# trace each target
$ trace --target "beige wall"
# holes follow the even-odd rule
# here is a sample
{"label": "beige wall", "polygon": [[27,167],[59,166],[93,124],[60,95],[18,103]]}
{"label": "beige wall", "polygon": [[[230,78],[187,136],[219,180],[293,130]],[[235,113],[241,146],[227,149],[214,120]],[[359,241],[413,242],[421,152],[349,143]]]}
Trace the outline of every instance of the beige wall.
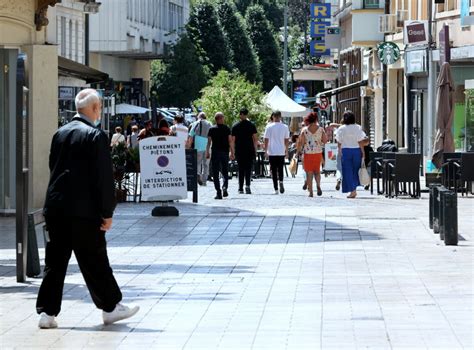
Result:
{"label": "beige wall", "polygon": [[36,1],[30,0],[0,0],[0,45],[13,46],[29,44],[36,44],[44,42],[44,30],[37,32],[34,23]]}
{"label": "beige wall", "polygon": [[28,59],[29,81],[29,102],[31,122],[31,141],[32,170],[31,175],[32,193],[31,191],[33,208],[39,208],[43,206],[47,186],[49,179],[49,169],[48,164],[50,144],[52,136],[57,129],[58,123],[58,75],[57,50],[55,46],[35,45],[21,47],[26,52]]}
{"label": "beige wall", "polygon": [[90,53],[90,66],[96,69],[107,73],[110,77],[116,81],[129,81],[133,78],[141,78],[145,81],[150,81],[150,61],[146,60],[138,60],[116,57],[114,56],[96,53]]}

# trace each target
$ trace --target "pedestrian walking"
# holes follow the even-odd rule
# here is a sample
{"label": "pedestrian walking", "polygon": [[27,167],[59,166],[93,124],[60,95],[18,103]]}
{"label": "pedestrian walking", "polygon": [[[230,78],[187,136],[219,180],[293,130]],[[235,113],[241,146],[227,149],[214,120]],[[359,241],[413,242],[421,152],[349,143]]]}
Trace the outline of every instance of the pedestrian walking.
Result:
{"label": "pedestrian walking", "polygon": [[122,129],[119,125],[115,128],[115,132],[112,137],[111,140],[110,146],[113,147],[114,147],[121,143],[125,143],[126,141],[125,137],[122,133]]}
{"label": "pedestrian walking", "polygon": [[49,239],[46,246],[44,277],[38,295],[36,306],[37,312],[40,316],[39,328],[57,328],[55,317],[60,313],[64,281],[71,253],[74,253],[95,306],[103,311],[103,323],[108,324],[133,316],[139,310],[139,306],[131,307],[121,304],[122,294],[112,272],[107,255],[105,233],[112,227],[112,218],[115,207],[113,171],[108,139],[105,133],[95,127],[100,123],[101,109],[101,101],[96,89],[85,89],[78,93],[75,99],[77,113],[70,123],[60,128],[53,137],[50,154],[49,165],[51,173],[44,208],[44,213]]}
{"label": "pedestrian walking", "polygon": [[[341,186],[342,180],[342,164],[341,160],[342,156],[340,148],[338,148],[338,151],[336,155],[336,185],[335,187],[336,191],[339,191]],[[333,129],[333,141],[337,142],[336,139],[337,135],[337,131],[340,127],[340,126],[344,124],[344,121],[345,120],[341,119],[340,123],[331,123],[329,128]]]}
{"label": "pedestrian walking", "polygon": [[168,122],[164,119],[164,118],[160,120],[158,124],[157,133],[156,131],[157,136],[168,136],[170,132],[170,130]]}
{"label": "pedestrian walking", "polygon": [[244,181],[245,183],[245,194],[251,194],[251,177],[253,164],[256,156],[256,151],[258,143],[257,130],[254,124],[248,120],[248,111],[246,108],[242,108],[239,113],[240,119],[232,128],[232,136],[235,147],[235,154],[238,165],[239,181],[239,186],[238,193],[244,193]]}
{"label": "pedestrian walking", "polygon": [[138,146],[138,127],[137,125],[133,125],[131,129],[131,134],[128,136],[127,141],[127,146],[130,148],[137,148]]}
{"label": "pedestrian walking", "polygon": [[206,151],[208,139],[208,134],[210,129],[212,125],[207,119],[205,112],[200,112],[198,115],[197,121],[191,124],[188,141],[188,146],[191,147],[192,145],[197,152],[197,161],[198,183],[201,185],[206,186],[207,181],[209,173],[209,161],[206,157]]}
{"label": "pedestrian walking", "polygon": [[281,122],[281,112],[277,111],[272,114],[272,122],[267,125],[264,134],[264,147],[266,156],[268,156],[269,160],[275,194],[282,193],[285,191],[283,181],[283,172],[285,164],[285,157],[288,158],[289,130],[288,126]]}
{"label": "pedestrian walking", "polygon": [[316,112],[312,112],[305,117],[305,123],[307,126],[303,128],[300,136],[301,148],[304,159],[303,167],[306,173],[306,182],[309,193],[309,197],[313,197],[313,176],[315,177],[317,188],[317,195],[321,197],[322,191],[320,182],[321,178],[320,172],[321,170],[321,164],[323,160],[322,154],[324,145],[328,140],[323,127],[318,126],[318,116]]}
{"label": "pedestrian walking", "polygon": [[[230,127],[224,124],[224,117],[223,113],[219,112],[215,114],[216,125],[209,129],[207,146],[206,151],[206,157],[207,159],[211,158],[212,169],[212,173],[216,194],[215,199],[221,199],[228,196],[228,178],[229,180],[228,172],[229,158],[233,160],[234,158],[234,150]],[[223,178],[223,182],[222,191],[220,184],[219,173],[221,173]],[[212,157],[211,154],[211,149],[212,151]]]}
{"label": "pedestrian walking", "polygon": [[179,114],[174,117],[174,124],[170,129],[170,136],[175,136],[177,137],[186,144],[188,140],[188,129],[184,124],[184,117],[180,114]]}
{"label": "pedestrian walking", "polygon": [[344,124],[337,131],[336,138],[338,142],[338,146],[342,155],[341,159],[342,167],[342,193],[349,193],[348,198],[355,198],[357,194],[356,188],[360,185],[358,173],[361,166],[362,159],[364,156],[364,147],[366,135],[359,125],[355,122],[355,114],[351,111],[346,111],[343,115]]}
{"label": "pedestrian walking", "polygon": [[147,138],[155,136],[155,134],[153,131],[152,126],[152,122],[151,120],[147,120],[144,124],[144,127],[140,132],[137,137],[139,141]]}

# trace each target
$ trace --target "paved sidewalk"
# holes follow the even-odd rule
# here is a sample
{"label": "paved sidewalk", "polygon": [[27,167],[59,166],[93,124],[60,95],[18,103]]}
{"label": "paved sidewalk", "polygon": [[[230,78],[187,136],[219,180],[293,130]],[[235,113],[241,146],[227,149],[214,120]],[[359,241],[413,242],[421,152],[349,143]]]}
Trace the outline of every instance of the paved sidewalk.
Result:
{"label": "paved sidewalk", "polygon": [[361,191],[359,199],[349,200],[334,190],[334,178],[323,178],[323,197],[310,198],[301,190],[302,178],[286,179],[287,193],[274,196],[270,179],[253,181],[253,195],[238,195],[234,178],[230,184],[230,198],[215,202],[212,186],[201,188],[199,205],[184,201],[177,204],[182,216],[175,218],[154,218],[150,216],[152,205],[148,203],[119,205],[112,230],[107,234],[110,260],[126,300],[141,305],[140,313],[128,321],[105,327],[101,322],[101,314],[92,303],[75,260],[71,260],[64,290],[63,308],[58,318],[59,328],[54,330],[38,330],[35,300],[41,279],[30,279],[24,284],[15,283],[14,223],[12,219],[0,218],[0,348],[135,349],[423,349],[473,349],[473,197],[459,200],[459,229],[462,239],[457,246],[446,247],[428,228],[428,199],[388,199]]}

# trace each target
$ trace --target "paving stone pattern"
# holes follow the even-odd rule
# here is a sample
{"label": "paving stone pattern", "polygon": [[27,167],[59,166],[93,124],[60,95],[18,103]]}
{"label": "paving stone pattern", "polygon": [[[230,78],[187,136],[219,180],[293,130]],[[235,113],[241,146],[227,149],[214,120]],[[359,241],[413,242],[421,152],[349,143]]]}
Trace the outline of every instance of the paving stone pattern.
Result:
{"label": "paving stone pattern", "polygon": [[[177,204],[181,215],[175,218],[151,218],[152,203],[120,204],[116,212],[113,229],[107,234],[109,255],[115,275],[122,288],[125,301],[140,304],[141,311],[129,321],[109,326],[102,325],[100,312],[92,303],[75,260],[71,259],[65,285],[62,311],[58,318],[59,328],[54,330],[38,330],[35,300],[41,279],[28,279],[28,283],[18,284],[15,278],[14,221],[10,218],[0,218],[0,348],[128,349],[473,349],[473,197],[459,199],[459,229],[462,239],[457,246],[446,247],[428,227],[428,201],[426,192],[421,199],[388,199],[361,191],[358,199],[350,200],[334,190],[334,178],[323,178],[323,197],[308,198],[301,189],[302,178],[286,179],[287,193],[275,196],[269,179],[254,180],[252,195],[238,195],[235,180],[230,181],[230,198],[215,202],[212,186],[200,187],[200,203],[196,205],[187,200]],[[39,245],[43,247],[42,236],[38,231]],[[44,249],[40,248],[40,257],[44,258]]]}

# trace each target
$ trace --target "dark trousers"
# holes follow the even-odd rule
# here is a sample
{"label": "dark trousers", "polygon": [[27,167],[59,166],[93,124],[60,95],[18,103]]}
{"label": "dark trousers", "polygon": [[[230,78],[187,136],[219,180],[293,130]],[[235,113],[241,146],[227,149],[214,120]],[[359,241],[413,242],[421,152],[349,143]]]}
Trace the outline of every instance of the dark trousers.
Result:
{"label": "dark trousers", "polygon": [[221,192],[219,172],[221,172],[224,180],[222,188],[227,189],[228,187],[228,171],[229,157],[229,153],[225,151],[219,151],[213,150],[211,159],[212,167],[212,174],[215,188],[217,192]]}
{"label": "dark trousers", "polygon": [[122,294],[112,272],[107,255],[105,233],[100,230],[100,221],[66,217],[57,218],[47,217],[46,222],[50,240],[46,246],[46,252],[44,276],[38,295],[36,307],[38,314],[45,312],[49,315],[54,316],[60,314],[64,282],[69,260],[73,251],[75,255],[80,269],[94,303],[98,308],[110,313],[122,299]]}
{"label": "dark trousers", "polygon": [[242,156],[238,156],[237,159],[238,166],[239,184],[239,190],[242,190],[244,185],[244,179],[245,181],[245,186],[250,188],[252,171],[253,162],[255,155],[248,154],[250,155]]}
{"label": "dark trousers", "polygon": [[278,190],[278,181],[283,182],[283,173],[285,160],[285,156],[269,156],[269,160],[272,177],[274,188],[276,190]]}

